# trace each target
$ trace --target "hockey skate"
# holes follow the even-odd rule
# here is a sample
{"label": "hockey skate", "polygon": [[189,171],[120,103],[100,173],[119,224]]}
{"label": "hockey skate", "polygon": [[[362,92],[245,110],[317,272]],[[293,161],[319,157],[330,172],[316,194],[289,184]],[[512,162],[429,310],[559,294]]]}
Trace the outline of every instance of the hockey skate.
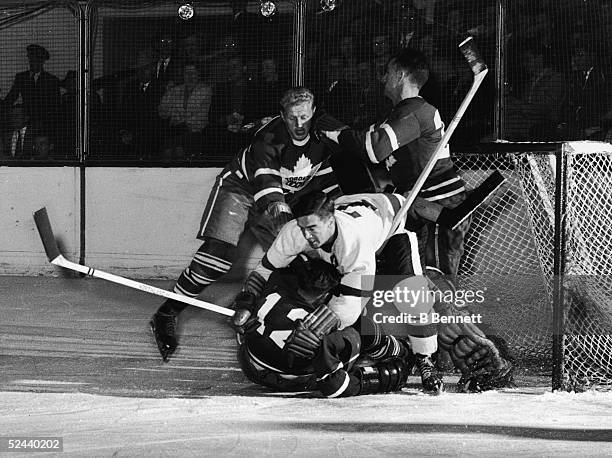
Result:
{"label": "hockey skate", "polygon": [[437,372],[433,363],[431,357],[419,354],[416,354],[416,366],[421,376],[422,386],[425,393],[437,395],[444,391],[444,384],[441,376]]}
{"label": "hockey skate", "polygon": [[178,345],[178,342],[175,336],[177,322],[177,318],[175,314],[157,311],[153,316],[150,322],[150,326],[156,341],[160,353],[164,362],[167,362],[169,357],[174,353]]}

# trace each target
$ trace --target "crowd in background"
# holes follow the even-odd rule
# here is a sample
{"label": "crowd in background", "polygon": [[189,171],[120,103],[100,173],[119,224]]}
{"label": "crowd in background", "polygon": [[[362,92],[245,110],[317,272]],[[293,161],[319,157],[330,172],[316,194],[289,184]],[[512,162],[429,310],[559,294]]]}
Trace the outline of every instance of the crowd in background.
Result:
{"label": "crowd in background", "polygon": [[[304,83],[315,91],[317,105],[348,124],[362,129],[385,116],[391,104],[384,96],[381,79],[390,54],[401,45],[421,49],[430,59],[431,75],[421,95],[438,108],[444,121],[448,124],[472,82],[472,74],[456,46],[465,38],[473,36],[491,71],[454,136],[453,143],[473,144],[495,140],[500,127],[495,125],[496,98],[502,110],[501,138],[510,141],[549,141],[587,139],[612,141],[612,81],[610,51],[612,44],[612,0],[577,2],[570,0],[509,2],[504,15],[504,42],[503,97],[496,97],[495,57],[498,29],[496,1],[378,0],[352,0],[350,9],[346,1],[330,13],[310,11],[307,22]],[[152,31],[141,47],[133,50],[131,63],[125,68],[94,79],[88,101],[90,113],[88,159],[190,160],[233,156],[268,117],[278,115],[280,94],[291,85],[293,39],[291,18],[266,18],[245,9],[246,2],[234,1],[226,30],[213,39],[203,30],[183,25]],[[75,70],[68,71],[62,80],[43,69],[50,55],[42,45],[29,45],[26,50],[30,68],[17,74],[2,104],[0,155],[3,159],[20,158],[75,159],[77,88]]]}

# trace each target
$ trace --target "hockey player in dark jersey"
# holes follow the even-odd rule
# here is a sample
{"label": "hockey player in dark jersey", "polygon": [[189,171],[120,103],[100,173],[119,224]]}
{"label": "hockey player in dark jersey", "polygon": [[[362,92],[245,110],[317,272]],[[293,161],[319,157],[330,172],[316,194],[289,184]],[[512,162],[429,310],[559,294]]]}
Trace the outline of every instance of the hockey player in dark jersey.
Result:
{"label": "hockey player in dark jersey", "polygon": [[[367,323],[358,322],[351,326],[340,329],[335,326],[330,327],[320,336],[310,336],[312,345],[300,346],[294,337],[298,331],[303,333],[306,321],[325,305],[340,282],[341,275],[334,266],[320,259],[310,259],[303,255],[298,257],[287,267],[273,272],[267,282],[257,308],[252,309],[247,301],[244,305],[238,300],[235,321],[238,325],[239,339],[238,359],[244,374],[254,383],[279,391],[310,391],[319,390],[325,397],[342,397],[366,394],[399,391],[404,385],[415,360],[408,343],[392,336],[383,335],[377,325],[367,318]],[[369,358],[365,364],[356,364],[359,356]],[[367,330],[360,333],[360,326],[368,326]]]}
{"label": "hockey player in dark jersey", "polygon": [[[246,228],[251,230],[264,249],[268,248],[281,226],[292,218],[291,202],[306,192],[319,191],[336,196],[340,191],[329,161],[330,150],[327,139],[322,140],[309,132],[313,123],[317,123],[317,130],[342,128],[343,124],[322,113],[315,114],[314,97],[311,91],[301,86],[287,91],[280,101],[282,112],[258,130],[249,146],[241,151],[221,172],[208,198],[197,237],[203,241],[188,267],[182,272],[173,289],[175,293],[195,298],[209,285],[229,271],[236,257],[236,248],[240,237]],[[178,344],[176,333],[177,317],[187,304],[169,299],[163,303],[151,320],[151,327],[164,362],[174,352]]]}
{"label": "hockey player in dark jersey", "polygon": [[[394,104],[392,111],[386,120],[363,131],[348,129],[324,132],[330,139],[337,142],[347,151],[357,155],[366,162],[376,164],[384,162],[395,188],[394,192],[403,193],[410,191],[444,135],[444,125],[437,109],[422,98],[419,93],[429,76],[429,69],[425,56],[419,51],[407,48],[401,50],[390,59],[384,76],[385,94]],[[417,232],[421,246],[426,246],[426,261],[428,266],[436,267],[446,274],[452,276],[456,275],[463,250],[463,241],[471,220],[466,218],[454,231],[421,218],[419,210],[434,203],[447,208],[455,208],[467,198],[464,182],[458,175],[450,155],[449,146],[445,150],[434,166],[412,207],[410,214],[412,223],[410,229]]]}

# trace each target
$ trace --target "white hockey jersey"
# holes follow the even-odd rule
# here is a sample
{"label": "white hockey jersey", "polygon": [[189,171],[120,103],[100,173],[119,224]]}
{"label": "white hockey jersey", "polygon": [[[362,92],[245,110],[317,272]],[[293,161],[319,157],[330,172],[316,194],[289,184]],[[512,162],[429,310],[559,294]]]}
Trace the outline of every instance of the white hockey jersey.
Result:
{"label": "white hockey jersey", "polygon": [[[342,276],[338,296],[333,296],[328,305],[341,319],[341,329],[355,323],[368,299],[367,294],[373,287],[373,277],[376,271],[376,253],[382,246],[392,225],[394,215],[400,208],[404,200],[402,195],[378,193],[374,194],[357,194],[338,197],[335,203],[335,216],[337,231],[337,236],[329,252],[321,248],[315,250],[309,245],[296,221],[292,220],[284,226],[256,269],[267,280],[272,270],[288,266],[302,252],[311,257],[319,257],[336,266]],[[405,231],[404,224],[400,224],[394,235]]]}

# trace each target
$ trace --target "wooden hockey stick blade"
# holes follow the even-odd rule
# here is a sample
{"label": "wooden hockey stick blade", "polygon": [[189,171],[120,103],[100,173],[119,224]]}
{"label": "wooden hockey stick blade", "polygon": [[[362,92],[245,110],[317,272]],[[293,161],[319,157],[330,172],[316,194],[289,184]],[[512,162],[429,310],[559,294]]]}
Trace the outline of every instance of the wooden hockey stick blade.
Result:
{"label": "wooden hockey stick blade", "polygon": [[476,188],[469,194],[465,201],[455,208],[441,214],[437,221],[437,223],[452,230],[456,230],[458,226],[477,210],[485,201],[499,189],[506,179],[498,170],[496,170],[488,177]]}
{"label": "wooden hockey stick blade", "polygon": [[45,252],[48,258],[51,262],[59,256],[61,256],[61,254],[51,227],[46,208],[44,207],[34,212],[33,216],[36,226],[42,241]]}
{"label": "wooden hockey stick blade", "polygon": [[68,260],[61,255],[52,231],[51,225],[45,207],[34,213],[34,219],[46,252],[47,256],[52,264],[87,275],[105,280],[159,296],[168,298],[200,308],[228,316],[233,316],[235,311],[208,302],[174,293],[169,291],[112,274],[75,263]]}
{"label": "wooden hockey stick blade", "polygon": [[[488,72],[488,69],[478,54],[471,37],[460,43],[460,49],[474,73],[474,80],[469,90],[447,128],[440,142],[437,146],[406,198],[400,209],[394,218],[392,226],[386,237],[387,240],[395,233],[405,217],[408,210],[413,203],[439,158],[448,144],[453,133],[460,121],[485,77]],[[383,249],[380,247],[379,252]]]}

